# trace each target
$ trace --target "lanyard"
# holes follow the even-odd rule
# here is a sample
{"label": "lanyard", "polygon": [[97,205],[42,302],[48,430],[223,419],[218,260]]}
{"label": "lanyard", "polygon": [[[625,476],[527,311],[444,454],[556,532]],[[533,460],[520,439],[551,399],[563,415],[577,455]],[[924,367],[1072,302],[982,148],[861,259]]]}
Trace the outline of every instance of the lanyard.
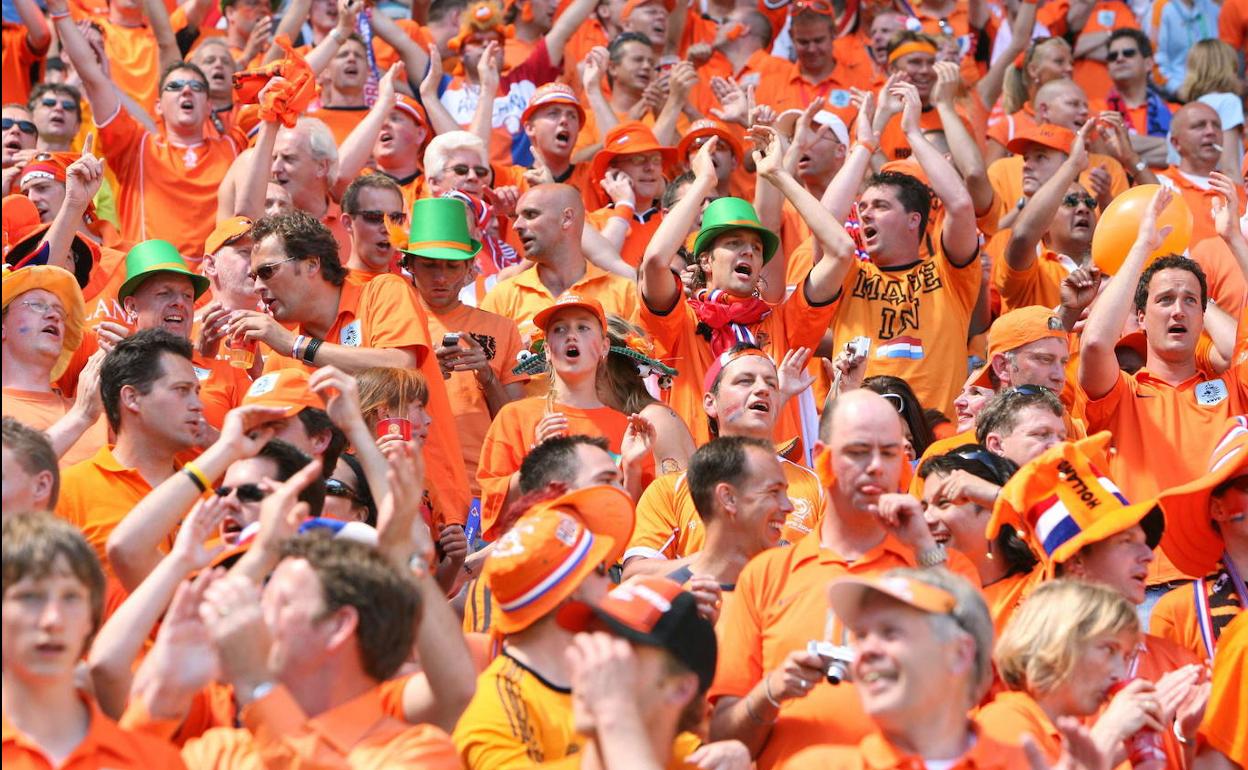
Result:
{"label": "lanyard", "polygon": [[[1211,610],[1208,600],[1207,583],[1206,579],[1199,579],[1193,582],[1194,600],[1197,625],[1204,645],[1210,659],[1213,658],[1216,643]],[[1224,552],[1222,561],[1226,572],[1230,578],[1239,598],[1241,610],[1248,609],[1248,589],[1231,559],[1229,553]]]}

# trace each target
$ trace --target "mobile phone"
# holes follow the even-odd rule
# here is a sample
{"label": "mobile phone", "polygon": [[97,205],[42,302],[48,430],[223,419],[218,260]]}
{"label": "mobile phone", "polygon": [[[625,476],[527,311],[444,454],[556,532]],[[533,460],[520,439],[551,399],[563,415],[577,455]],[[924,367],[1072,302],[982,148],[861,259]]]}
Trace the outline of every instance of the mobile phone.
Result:
{"label": "mobile phone", "polygon": [[275,34],[281,23],[283,18],[281,14],[275,14],[271,16],[270,32]]}
{"label": "mobile phone", "polygon": [[871,345],[871,338],[864,336],[857,336],[850,341],[849,346],[850,350],[855,357],[860,357],[864,358],[868,355]]}
{"label": "mobile phone", "polygon": [[454,347],[458,346],[460,338],[460,333],[446,333],[442,339],[441,343],[442,347]]}

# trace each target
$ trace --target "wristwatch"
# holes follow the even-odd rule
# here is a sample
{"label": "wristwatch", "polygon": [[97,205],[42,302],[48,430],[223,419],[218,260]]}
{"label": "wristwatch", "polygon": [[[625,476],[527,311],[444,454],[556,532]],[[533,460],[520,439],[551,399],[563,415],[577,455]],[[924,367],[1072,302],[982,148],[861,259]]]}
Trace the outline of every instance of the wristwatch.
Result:
{"label": "wristwatch", "polygon": [[1137,174],[1142,173],[1147,167],[1146,162],[1141,158],[1131,167],[1134,173]]}

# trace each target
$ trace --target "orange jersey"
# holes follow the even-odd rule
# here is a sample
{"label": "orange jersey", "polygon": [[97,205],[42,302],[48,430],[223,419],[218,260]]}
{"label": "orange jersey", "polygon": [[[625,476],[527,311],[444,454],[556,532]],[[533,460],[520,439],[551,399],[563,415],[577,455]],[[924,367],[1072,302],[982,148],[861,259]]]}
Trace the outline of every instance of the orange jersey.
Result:
{"label": "orange jersey", "polygon": [[1248,706],[1243,695],[1248,691],[1248,653],[1248,613],[1241,612],[1225,629],[1214,659],[1213,672],[1213,687],[1200,731],[1201,740],[1243,767],[1248,767],[1248,732],[1243,728],[1248,721]]}
{"label": "orange jersey", "polygon": [[[634,268],[639,267],[646,248],[662,220],[662,212],[657,208],[653,208],[648,211],[636,214],[629,220],[629,230],[620,253],[624,261]],[[601,232],[614,216],[614,211],[610,206],[586,213],[586,222]]]}
{"label": "orange jersey", "polygon": [[712,108],[721,109],[722,105],[711,89],[710,82],[713,77],[731,78],[743,87],[754,86],[759,104],[769,104],[774,100],[784,98],[785,90],[792,75],[793,65],[785,59],[771,55],[765,50],[761,49],[752,53],[739,71],[735,71],[731,61],[719,51],[714,51],[709,59],[698,68],[699,81],[689,93],[689,102],[701,113],[709,116]]}
{"label": "orange jersey", "polygon": [[1006,626],[1013,613],[1021,603],[1046,577],[1043,567],[1037,566],[1030,572],[1012,575],[983,587],[982,591],[988,606],[998,637]]}
{"label": "orange jersey", "polygon": [[[700,322],[681,287],[675,305],[664,313],[643,305],[641,323],[651,335],[664,361],[679,371],[667,396],[668,404],[687,424],[698,447],[709,441],[711,436],[703,405],[703,380],[714,359],[710,343],[698,332]],[[838,300],[814,307],[807,299],[803,286],[795,291],[781,304],[773,308],[766,318],[747,327],[761,348],[778,364],[788,350],[798,347],[816,348],[837,310]],[[778,442],[801,435],[797,399],[790,399],[777,419],[775,437]]]}
{"label": "orange jersey", "polygon": [[333,135],[336,144],[340,147],[351,132],[369,112],[368,106],[350,107],[337,107],[321,106],[315,109],[308,110],[305,114],[309,117],[315,118],[325,123]]}
{"label": "orange jersey", "polygon": [[15,102],[26,105],[32,85],[32,69],[47,55],[47,49],[37,51],[31,47],[26,26],[4,21],[2,33],[2,59],[0,63],[5,89],[5,103]]}
{"label": "orange jersey", "polygon": [[[880,135],[879,147],[889,161],[908,158],[913,153],[901,125],[901,114],[893,116],[886,125]],[[920,113],[920,128],[924,131],[943,131],[943,122],[937,110],[932,107]],[[976,132],[963,108],[959,106],[956,111],[968,133],[974,136]]]}
{"label": "orange jersey", "polygon": [[1021,133],[1036,127],[1036,120],[1034,110],[1028,100],[1019,111],[1008,114],[1001,112],[994,111],[989,115],[987,123],[987,138],[997,142],[1003,147],[1007,146],[1009,142]]}
{"label": "orange jersey", "polygon": [[[378,36],[374,36],[373,41],[374,58],[379,71],[385,73],[392,64],[401,60],[395,49]],[[426,29],[417,22],[410,19],[395,19],[395,24],[413,41],[426,50],[434,41]]]}
{"label": "orange jersey", "polygon": [[208,359],[196,354],[192,360],[193,368],[200,385],[199,395],[204,407],[203,415],[205,420],[216,429],[220,430],[226,414],[240,404],[251,384],[247,369],[232,366],[226,358],[220,357]]}
{"label": "orange jersey", "polygon": [[1242,51],[1248,43],[1248,0],[1225,0],[1221,5],[1218,22],[1219,32],[1218,38],[1236,50]]}
{"label": "orange jersey", "polygon": [[202,255],[205,241],[215,225],[218,187],[246,139],[236,129],[224,138],[208,138],[193,147],[175,145],[164,134],[150,134],[120,106],[117,112],[99,125],[99,132],[104,141],[104,158],[117,177],[117,208],[122,221],[122,237],[132,242],[158,238],[172,242],[183,255]]}
{"label": "orange jersey", "polygon": [[95,770],[99,768],[157,768],[173,770],[186,767],[176,747],[170,743],[142,733],[124,729],[102,712],[94,701],[87,695],[80,693],[80,698],[89,711],[88,732],[70,754],[55,765],[42,748],[10,723],[7,718],[3,719],[3,747],[0,756],[6,770],[42,770],[55,767],[59,770]]}
{"label": "orange jersey", "polygon": [[[501,315],[514,321],[526,346],[537,329],[532,322],[533,317],[543,309],[554,304],[554,297],[541,281],[536,267],[532,267],[516,275],[498,283],[487,293],[480,306],[482,310]],[[635,321],[638,315],[638,301],[636,285],[633,281],[607,272],[587,262],[584,276],[567,288],[567,292],[595,299],[602,305],[605,312]]]}
{"label": "orange jersey", "polygon": [[1237,261],[1227,245],[1219,236],[1198,241],[1192,240],[1193,245],[1190,250],[1190,257],[1199,264],[1206,274],[1210,298],[1216,301],[1219,307],[1236,318],[1240,318],[1244,310],[1248,305],[1248,283]]}
{"label": "orange jersey", "polygon": [[791,63],[786,76],[776,76],[775,81],[780,84],[779,95],[772,99],[771,106],[777,113],[790,109],[804,110],[816,97],[825,97],[825,109],[835,113],[843,119],[847,126],[852,126],[856,111],[850,100],[851,93],[850,89],[861,86],[860,76],[846,71],[839,65],[828,75],[817,82],[812,82],[803,76],[797,63]]}
{"label": "orange jersey", "polygon": [[[470,502],[467,477],[462,461],[462,454],[446,389],[436,357],[431,354],[432,347],[426,315],[417,298],[416,291],[400,277],[381,273],[365,282],[347,280],[342,287],[335,321],[325,338],[328,342],[352,347],[405,349],[416,352],[420,370],[426,381],[429,394],[427,409],[432,421],[423,452],[429,478],[441,481],[429,487],[436,523],[464,523]],[[265,362],[265,373],[294,366],[302,367],[311,372],[314,368],[300,361],[268,351]],[[300,324],[295,330],[297,334],[307,334]]]}
{"label": "orange jersey", "polygon": [[[722,697],[744,697],[762,678],[765,673],[779,667],[791,651],[804,650],[809,641],[826,638],[828,610],[826,588],[831,580],[849,574],[860,575],[881,573],[897,567],[916,567],[913,552],[890,534],[858,560],[850,561],[822,545],[817,530],[791,547],[768,549],[751,560],[739,575],[733,601],[725,606],[716,628],[720,651],[718,668],[708,696],[712,703]],[[785,702],[757,759],[759,770],[772,770],[812,742],[812,735],[827,743],[854,744],[875,729],[873,723],[864,712],[854,686],[848,682],[835,686],[820,680],[804,698]],[[978,579],[974,567],[963,555],[950,551],[949,568],[971,580]]]}
{"label": "orange jersey", "polygon": [[[635,528],[623,558],[637,557],[675,560],[694,554],[702,549],[705,539],[705,526],[693,503],[684,471],[662,475],[648,486],[637,503]],[[826,505],[826,494],[816,475],[809,469],[778,456],[788,483],[788,495],[795,509],[787,515],[782,537],[786,543],[796,542],[820,526]]]}
{"label": "orange jersey", "polygon": [[1036,305],[1054,308],[1061,304],[1060,290],[1061,282],[1079,266],[1071,257],[1046,249],[1042,244],[1037,244],[1037,255],[1030,267],[1020,270],[1011,269],[1003,254],[994,255],[991,274],[993,285],[1001,300],[1000,312],[1004,313],[1014,309]]}
{"label": "orange jersey", "polygon": [[125,93],[133,98],[144,110],[152,111],[157,101],[160,72],[159,54],[154,32],[148,26],[128,27],[114,24],[105,17],[98,17],[92,20],[102,28],[105,56],[109,62],[109,77]]}
{"label": "orange jersey", "polygon": [[[430,337],[437,344],[448,331],[469,336],[484,349],[491,369],[502,385],[526,381],[526,376],[513,374],[511,370],[523,349],[516,325],[509,319],[466,305],[440,313],[421,302],[427,313]],[[480,487],[476,479],[477,468],[482,446],[492,418],[483,392],[473,372],[455,372],[444,382],[460,443],[472,496],[480,496]]]}
{"label": "orange jersey", "polygon": [[[809,747],[799,752],[780,766],[782,770],[905,770],[927,766],[922,758],[907,753],[892,744],[882,733],[876,732],[865,737],[857,746],[835,746],[824,744]],[[1027,755],[1020,747],[1007,745],[984,735],[977,735],[970,750],[950,764],[940,765],[947,770],[1015,770],[1028,767]]]}
{"label": "orange jersey", "polygon": [[[40,392],[27,391],[4,386],[2,415],[15,417],[25,425],[36,430],[45,430],[61,419],[73,407],[73,400],[63,397],[59,391]],[[60,459],[59,463],[62,468],[82,461],[92,456],[108,442],[108,426],[106,418],[102,414]]]}

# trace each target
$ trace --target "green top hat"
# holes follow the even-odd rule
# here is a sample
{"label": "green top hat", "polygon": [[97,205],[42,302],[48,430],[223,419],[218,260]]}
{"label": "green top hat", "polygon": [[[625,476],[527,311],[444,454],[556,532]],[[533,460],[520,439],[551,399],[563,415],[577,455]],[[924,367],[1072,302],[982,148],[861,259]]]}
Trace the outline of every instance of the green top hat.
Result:
{"label": "green top hat", "polygon": [[137,243],[126,255],[126,279],[118,291],[118,300],[122,301],[134,293],[147,278],[158,273],[174,273],[187,276],[191,281],[194,288],[194,296],[197,300],[209,287],[209,279],[190,270],[174,245],[164,240],[153,239]]}
{"label": "green top hat", "polygon": [[694,252],[695,256],[710,248],[716,238],[723,233],[736,229],[748,229],[757,232],[763,241],[763,259],[765,263],[771,259],[779,246],[780,238],[762,225],[754,208],[748,201],[734,197],[722,197],[709,204],[702,217],[702,225],[694,244]]}
{"label": "green top hat", "polygon": [[468,212],[464,202],[451,198],[426,198],[415,201],[412,207],[408,246],[399,250],[408,255],[429,259],[461,261],[473,259],[482,248],[481,243],[469,237],[467,221]]}

